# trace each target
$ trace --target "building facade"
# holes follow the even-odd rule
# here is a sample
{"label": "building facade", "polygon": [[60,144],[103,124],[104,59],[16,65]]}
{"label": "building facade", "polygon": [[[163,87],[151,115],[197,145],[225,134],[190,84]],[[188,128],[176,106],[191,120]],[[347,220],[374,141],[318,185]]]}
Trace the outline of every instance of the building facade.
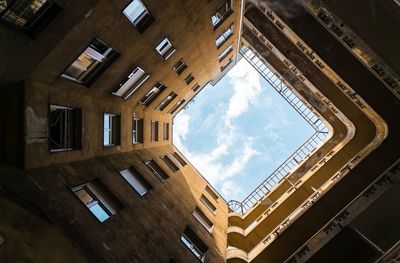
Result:
{"label": "building facade", "polygon": [[[0,1],[0,60],[0,107],[4,120],[1,132],[0,207],[3,215],[0,221],[0,258],[2,262],[234,262],[394,262],[399,256],[399,160],[398,133],[400,128],[398,119],[400,87],[398,54],[400,5],[394,0],[374,1],[367,4],[362,1],[241,1],[237,0],[187,1],[124,0],[78,1]],[[315,134],[242,202],[224,200],[172,143],[173,118],[207,83],[216,84],[240,59],[245,59],[315,128]]]}

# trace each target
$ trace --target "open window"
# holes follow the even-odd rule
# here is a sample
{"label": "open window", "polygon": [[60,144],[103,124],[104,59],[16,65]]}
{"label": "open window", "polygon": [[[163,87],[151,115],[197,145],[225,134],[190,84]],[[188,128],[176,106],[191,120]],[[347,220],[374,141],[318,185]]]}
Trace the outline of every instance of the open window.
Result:
{"label": "open window", "polygon": [[221,72],[222,72],[227,68],[230,66],[233,61],[233,57],[232,57],[227,60],[226,61],[220,68]]}
{"label": "open window", "polygon": [[184,59],[180,59],[173,67],[173,69],[179,76],[187,67],[186,63],[182,60]]}
{"label": "open window", "polygon": [[81,201],[100,222],[103,222],[111,217],[111,216],[116,214],[122,207],[122,205],[118,199],[97,179],[89,182],[72,188],[71,189],[74,193]]}
{"label": "open window", "polygon": [[176,152],[175,151],[172,155],[173,158],[183,167],[187,164],[185,160]]}
{"label": "open window", "polygon": [[151,24],[154,20],[154,18],[146,7],[141,0],[133,0],[133,1],[129,3],[127,7],[123,10],[123,13],[138,30],[142,34]]}
{"label": "open window", "polygon": [[219,8],[211,18],[211,20],[214,30],[218,28],[226,19],[233,12],[232,7],[232,0],[228,0]]}
{"label": "open window", "polygon": [[143,175],[138,172],[134,167],[130,167],[130,168],[123,170],[119,172],[120,174],[127,182],[140,196],[144,196],[152,188],[151,186],[143,176]]}
{"label": "open window", "polygon": [[81,148],[82,117],[82,113],[81,109],[66,107],[58,105],[50,105],[49,114],[49,148],[51,152],[56,152],[72,150]]}
{"label": "open window", "polygon": [[0,2],[0,21],[5,24],[22,31],[25,32],[31,36],[34,36],[42,30],[47,24],[53,20],[58,13],[63,9],[54,3],[54,1],[42,0],[4,0]]}
{"label": "open window", "polygon": [[157,45],[156,50],[166,61],[176,50],[169,39],[167,38],[165,38]]}
{"label": "open window", "polygon": [[216,44],[217,48],[220,48],[233,34],[233,29],[232,31],[233,25],[231,25],[223,31],[217,38],[216,40]]}
{"label": "open window", "polygon": [[140,101],[140,103],[145,105],[147,106],[151,104],[158,96],[160,94],[167,88],[159,82],[155,85],[155,86],[150,89]]}
{"label": "open window", "polygon": [[120,116],[109,113],[104,113],[104,119],[103,126],[104,130],[103,137],[103,145],[106,146],[112,146],[119,145],[120,143]]}
{"label": "open window", "polygon": [[196,208],[193,213],[193,217],[196,218],[199,223],[210,233],[212,233],[213,229],[213,224],[203,212],[197,207]]}
{"label": "open window", "polygon": [[141,119],[134,117],[132,120],[132,143],[135,144],[143,143],[143,119]]}
{"label": "open window", "polygon": [[195,234],[193,230],[188,227],[186,227],[186,228],[182,236],[181,235],[181,240],[186,247],[192,252],[194,256],[202,262],[205,262],[206,254],[208,249],[207,247],[201,239]]}
{"label": "open window", "polygon": [[144,84],[146,80],[151,76],[144,71],[144,70],[139,67],[135,67],[133,71],[126,77],[124,78],[118,86],[112,93],[114,95],[121,97],[125,100],[127,100],[138,88]]}
{"label": "open window", "polygon": [[179,170],[179,168],[171,159],[168,155],[165,155],[161,157],[161,158],[168,167],[174,172],[175,172]]}
{"label": "open window", "polygon": [[218,58],[220,62],[229,54],[233,51],[233,43],[232,43],[223,51],[222,51],[218,57]]}
{"label": "open window", "polygon": [[181,98],[168,112],[168,113],[173,114],[180,108],[180,106],[184,104],[185,103],[185,99]]}
{"label": "open window", "polygon": [[163,122],[163,139],[164,141],[168,141],[169,140],[170,126],[168,122]]}
{"label": "open window", "polygon": [[162,169],[154,160],[149,160],[151,161],[146,161],[144,162],[145,164],[148,168],[157,178],[159,180],[162,182],[163,182],[169,178],[169,176]]}
{"label": "open window", "polygon": [[171,92],[156,108],[156,109],[161,111],[165,109],[172,101],[173,100],[177,97],[177,96],[178,95],[173,92]]}
{"label": "open window", "polygon": [[99,77],[101,73],[105,71],[119,55],[118,53],[98,39],[94,39],[89,45],[69,67],[63,72],[62,77],[87,86],[91,84]]}

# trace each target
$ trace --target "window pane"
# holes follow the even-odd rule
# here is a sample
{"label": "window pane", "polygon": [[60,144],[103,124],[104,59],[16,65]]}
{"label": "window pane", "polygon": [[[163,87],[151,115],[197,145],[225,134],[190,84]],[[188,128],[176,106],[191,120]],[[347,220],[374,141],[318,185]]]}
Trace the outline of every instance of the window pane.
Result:
{"label": "window pane", "polygon": [[137,191],[140,196],[142,196],[148,192],[149,188],[149,186],[145,183],[141,177],[141,175],[136,175],[134,170],[132,169],[125,169],[127,170],[120,171],[120,173],[125,180]]}
{"label": "window pane", "polygon": [[98,203],[94,205],[90,207],[89,206],[89,210],[98,218],[100,222],[104,222],[105,220],[109,218],[109,216],[99,204]]}
{"label": "window pane", "polygon": [[135,21],[139,18],[140,18],[143,13],[147,12],[147,10],[143,4],[140,0],[133,0],[123,11],[124,15],[127,16],[130,21],[135,25],[137,25],[139,21]]}

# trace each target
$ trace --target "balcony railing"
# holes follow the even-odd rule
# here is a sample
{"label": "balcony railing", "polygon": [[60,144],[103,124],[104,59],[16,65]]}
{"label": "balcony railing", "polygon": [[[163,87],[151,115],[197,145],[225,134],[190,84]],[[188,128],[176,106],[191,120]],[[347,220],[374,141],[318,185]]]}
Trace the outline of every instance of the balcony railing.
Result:
{"label": "balcony railing", "polygon": [[328,128],[322,120],[290,90],[278,76],[271,71],[268,67],[258,56],[254,51],[245,46],[240,49],[240,53],[261,75],[314,129],[315,133],[276,169],[253,191],[241,202],[234,200],[229,201],[228,203],[230,211],[243,215],[260,201],[265,195],[269,193],[271,188],[272,188],[286,178],[304,161],[309,158],[314,151],[320,146],[321,146],[328,134]]}

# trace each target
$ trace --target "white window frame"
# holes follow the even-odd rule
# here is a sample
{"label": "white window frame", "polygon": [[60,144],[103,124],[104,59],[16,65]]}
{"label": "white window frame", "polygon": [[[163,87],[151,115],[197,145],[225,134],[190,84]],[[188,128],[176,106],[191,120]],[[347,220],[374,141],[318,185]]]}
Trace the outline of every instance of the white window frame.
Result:
{"label": "white window frame", "polygon": [[166,88],[164,85],[159,82],[154,86],[145,94],[140,101],[141,104],[148,106],[158,95],[162,93]]}
{"label": "white window frame", "polygon": [[144,120],[139,118],[133,117],[132,122],[132,143],[134,144],[138,144],[143,143],[143,132],[144,126],[143,128]]}
{"label": "white window frame", "polygon": [[[151,15],[146,6],[145,6],[141,0],[134,0],[130,2],[123,11],[123,13],[130,21],[133,25],[137,27],[138,25],[146,15]],[[132,8],[135,4],[139,4],[140,6],[143,10],[140,14],[134,17],[131,17],[131,14],[128,14],[129,7],[130,8]]]}
{"label": "white window frame", "polygon": [[206,257],[206,251],[202,251],[184,232],[181,237],[181,240],[184,245],[192,252],[194,256],[200,260],[202,262],[204,262]]}
{"label": "white window frame", "polygon": [[143,69],[137,66],[134,69],[119,85],[112,93],[112,95],[118,96],[124,98],[122,99],[126,100],[141,86],[149,79],[150,75],[146,73]]}
{"label": "white window frame", "polygon": [[119,171],[120,174],[133,189],[141,196],[143,196],[151,190],[151,186],[150,185],[137,170],[132,167],[129,168],[124,170]]}
{"label": "white window frame", "polygon": [[200,199],[200,200],[204,205],[206,207],[214,214],[216,214],[217,210],[216,206],[214,206],[211,202],[206,196],[202,195]]}
{"label": "white window frame", "polygon": [[169,39],[166,36],[156,47],[156,51],[166,60],[174,53],[175,53],[176,50]]}
{"label": "white window frame", "polygon": [[208,218],[197,206],[192,215],[211,235],[213,231],[213,224],[209,218]]}

